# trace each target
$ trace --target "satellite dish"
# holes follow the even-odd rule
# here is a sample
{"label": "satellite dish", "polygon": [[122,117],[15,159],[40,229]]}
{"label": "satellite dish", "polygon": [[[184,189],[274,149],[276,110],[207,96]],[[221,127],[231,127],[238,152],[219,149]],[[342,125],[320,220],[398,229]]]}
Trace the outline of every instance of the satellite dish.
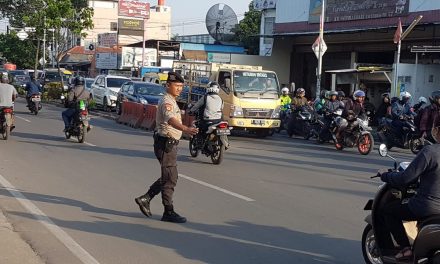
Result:
{"label": "satellite dish", "polygon": [[238,23],[238,19],[237,16],[231,7],[225,4],[216,4],[209,9],[206,16],[206,26],[209,33],[216,41],[216,43],[225,43],[233,41],[235,35],[233,31]]}

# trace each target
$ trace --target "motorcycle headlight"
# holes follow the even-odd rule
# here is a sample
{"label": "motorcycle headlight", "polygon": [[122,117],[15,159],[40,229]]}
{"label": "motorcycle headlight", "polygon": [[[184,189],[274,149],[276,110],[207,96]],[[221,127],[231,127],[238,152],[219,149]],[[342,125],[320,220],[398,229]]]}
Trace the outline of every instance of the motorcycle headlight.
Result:
{"label": "motorcycle headlight", "polygon": [[271,118],[274,119],[278,119],[280,116],[280,111],[281,107],[279,105],[272,113]]}
{"label": "motorcycle headlight", "polygon": [[148,104],[148,101],[146,99],[142,98],[140,98],[139,101],[141,104],[146,104],[144,105]]}
{"label": "motorcycle headlight", "polygon": [[236,117],[244,117],[243,110],[240,106],[236,106],[232,105],[231,108],[230,116],[231,118]]}

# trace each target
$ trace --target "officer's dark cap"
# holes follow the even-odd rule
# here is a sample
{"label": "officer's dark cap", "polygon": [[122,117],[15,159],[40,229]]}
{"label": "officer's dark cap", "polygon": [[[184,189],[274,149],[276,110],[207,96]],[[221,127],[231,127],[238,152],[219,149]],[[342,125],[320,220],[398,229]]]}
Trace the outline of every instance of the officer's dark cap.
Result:
{"label": "officer's dark cap", "polygon": [[169,72],[168,75],[167,82],[170,83],[183,83],[185,82],[183,78],[179,73],[175,72]]}

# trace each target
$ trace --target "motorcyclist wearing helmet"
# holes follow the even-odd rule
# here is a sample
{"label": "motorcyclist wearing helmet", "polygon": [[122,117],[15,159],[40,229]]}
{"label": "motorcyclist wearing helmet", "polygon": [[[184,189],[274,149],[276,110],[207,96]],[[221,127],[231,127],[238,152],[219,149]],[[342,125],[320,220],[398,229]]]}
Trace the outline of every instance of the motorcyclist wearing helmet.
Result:
{"label": "motorcyclist wearing helmet", "polygon": [[90,94],[85,88],[85,82],[84,77],[80,76],[76,76],[74,80],[74,85],[73,89],[70,90],[67,97],[67,107],[69,108],[62,112],[62,116],[64,123],[65,129],[64,127],[64,132],[66,132],[71,124],[72,120],[73,117],[78,109],[78,104],[80,100],[84,100],[88,102],[90,98]]}
{"label": "motorcyclist wearing helmet", "polygon": [[292,102],[292,100],[289,94],[289,89],[286,87],[282,88],[281,91],[282,93],[280,98],[281,100],[281,111],[286,111],[290,106]]}
{"label": "motorcyclist wearing helmet", "polygon": [[377,124],[383,124],[386,118],[391,118],[391,102],[389,93],[383,93],[382,96],[382,102],[378,109],[376,113],[376,120]]}
{"label": "motorcyclist wearing helmet", "polygon": [[301,88],[298,88],[296,92],[296,95],[294,99],[293,97],[292,104],[292,109],[299,109],[303,106],[307,105],[307,99],[305,96],[305,89]]}
{"label": "motorcyclist wearing helmet", "polygon": [[322,110],[326,101],[327,101],[326,96],[327,90],[322,90],[320,94],[320,97],[315,99],[314,104],[314,108],[317,113],[320,114],[322,113]]}
{"label": "motorcyclist wearing helmet", "polygon": [[415,114],[412,110],[410,103],[411,95],[410,93],[405,91],[400,94],[399,100],[393,103],[392,106],[392,113],[393,125],[397,128],[403,133],[404,128],[408,128],[408,126],[406,122],[406,120],[411,119],[415,116]]}
{"label": "motorcyclist wearing helmet", "polygon": [[337,97],[338,99],[343,105],[345,108],[345,103],[346,103],[348,99],[346,97],[345,93],[342,91],[337,91],[338,95]]}
{"label": "motorcyclist wearing helmet", "polygon": [[30,81],[26,83],[25,89],[26,91],[26,96],[27,106],[28,108],[30,104],[30,100],[32,96],[32,95],[36,95],[40,93],[40,87],[39,83],[35,80],[35,75],[31,75],[30,77]]}
{"label": "motorcyclist wearing helmet", "polygon": [[344,106],[344,110],[340,119],[338,123],[338,128],[336,134],[336,138],[337,140],[336,145],[339,149],[342,139],[342,134],[349,124],[350,123],[356,120],[357,117],[364,119],[367,117],[366,114],[365,107],[364,109],[365,92],[361,90],[356,90],[353,94],[353,100],[348,100]]}
{"label": "motorcyclist wearing helmet", "polygon": [[429,106],[422,110],[424,111],[419,112],[420,118],[419,124],[419,128],[424,138],[425,137],[431,137],[431,133],[432,129],[437,127],[440,126],[440,90],[439,90],[432,92],[432,93],[429,99],[430,99],[431,105]]}
{"label": "motorcyclist wearing helmet", "polygon": [[426,106],[428,101],[425,97],[421,96],[420,98],[419,96],[418,103],[413,106],[413,109],[416,114]]}
{"label": "motorcyclist wearing helmet", "polygon": [[322,110],[324,113],[324,125],[321,131],[321,138],[324,138],[324,134],[328,131],[333,120],[332,113],[336,112],[339,109],[344,109],[344,104],[339,100],[338,96],[338,92],[334,91],[331,91],[327,94],[329,94],[329,100],[326,101]]}
{"label": "motorcyclist wearing helmet", "polygon": [[223,101],[218,94],[219,92],[219,86],[217,82],[210,82],[206,89],[206,95],[199,99],[195,105],[190,108],[190,113],[195,113],[199,110],[201,120],[199,133],[202,135],[207,131],[209,125],[220,122],[222,119]]}

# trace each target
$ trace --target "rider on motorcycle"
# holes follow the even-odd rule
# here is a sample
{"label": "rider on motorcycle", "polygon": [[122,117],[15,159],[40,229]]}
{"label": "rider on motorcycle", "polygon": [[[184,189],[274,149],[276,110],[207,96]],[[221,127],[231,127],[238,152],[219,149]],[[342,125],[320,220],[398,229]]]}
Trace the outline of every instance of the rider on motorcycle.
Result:
{"label": "rider on motorcycle", "polygon": [[431,130],[436,127],[440,126],[440,90],[432,92],[432,93],[430,97],[431,104],[430,106],[423,109],[423,111],[419,112],[420,118],[419,125],[419,129],[422,134],[424,138],[429,137],[431,134]]}
{"label": "rider on motorcycle", "polygon": [[70,90],[67,99],[68,104],[67,102],[68,109],[62,112],[62,116],[64,123],[65,129],[64,127],[64,132],[66,132],[70,126],[72,121],[72,119],[78,110],[78,107],[79,101],[83,100],[88,101],[90,98],[90,93],[86,90],[84,85],[85,83],[84,77],[80,76],[76,76],[74,82],[74,88]]}
{"label": "rider on motorcycle", "polygon": [[26,95],[27,107],[29,107],[31,100],[32,95],[38,95],[40,92],[40,87],[38,83],[36,82],[35,77],[36,76],[32,75],[30,77],[31,80],[30,81],[26,83],[25,89],[27,93]]}
{"label": "rider on motorcycle", "polygon": [[363,119],[366,118],[366,112],[363,105],[365,97],[365,92],[361,90],[356,90],[353,94],[353,100],[349,100],[346,102],[342,116],[337,123],[338,128],[336,134],[336,138],[337,140],[336,145],[338,148],[342,146],[342,134],[349,124],[356,120],[357,116]]}
{"label": "rider on motorcycle", "polygon": [[415,114],[412,110],[410,103],[411,95],[410,93],[405,91],[400,94],[400,96],[399,100],[394,102],[392,105],[392,111],[391,109],[392,114],[393,122],[392,124],[399,130],[401,134],[404,134],[403,131],[405,128],[409,128],[406,122],[408,119],[412,119],[415,115]]}
{"label": "rider on motorcycle", "polygon": [[[0,91],[0,109],[7,108],[13,108],[14,106],[14,102],[18,94],[14,86],[10,85],[8,75],[4,74],[3,74],[1,78]],[[11,127],[11,132],[14,127],[15,129],[14,122],[14,117],[13,119],[13,123]]]}
{"label": "rider on motorcycle", "polygon": [[307,99],[305,96],[305,90],[302,88],[298,88],[296,92],[296,96],[293,98],[292,103],[292,109],[294,109],[298,110],[303,106],[307,105]]}
{"label": "rider on motorcycle", "polygon": [[281,99],[280,118],[282,120],[285,118],[286,112],[289,109],[292,102],[292,101],[289,94],[289,89],[286,87],[285,87],[281,89],[282,94],[280,98]]}
{"label": "rider on motorcycle", "polygon": [[[399,260],[412,258],[412,251],[402,221],[414,221],[426,219],[427,217],[440,214],[440,145],[436,144],[424,148],[404,171],[398,171],[388,172],[387,170],[379,171],[381,176],[381,180],[400,190],[405,189],[408,185],[419,181],[419,186],[416,195],[410,198],[408,203],[402,203],[399,199],[385,206],[381,212],[383,223],[378,223],[377,226],[386,226],[393,236],[394,239],[400,247],[401,251],[394,257]],[[389,235],[384,244],[385,249],[394,249],[394,243]],[[437,132],[433,133],[433,137],[440,141],[440,133]]]}
{"label": "rider on motorcycle", "polygon": [[322,109],[324,113],[324,126],[321,131],[321,135],[322,135],[328,131],[333,120],[332,115],[335,112],[339,109],[343,109],[344,108],[344,104],[339,100],[338,96],[338,92],[334,91],[330,91],[329,94],[329,100],[325,102],[323,109]]}
{"label": "rider on motorcycle", "polygon": [[197,103],[190,109],[190,113],[195,113],[199,110],[202,115],[203,112],[203,117],[201,114],[200,127],[199,134],[202,135],[207,131],[209,126],[213,124],[218,123],[222,121],[222,117],[223,101],[218,94],[219,92],[219,86],[217,82],[210,82],[206,88],[207,94],[203,97],[197,101]]}
{"label": "rider on motorcycle", "polygon": [[423,109],[424,109],[428,101],[425,97],[421,96],[420,98],[419,96],[418,103],[413,106],[414,112],[417,113]]}

